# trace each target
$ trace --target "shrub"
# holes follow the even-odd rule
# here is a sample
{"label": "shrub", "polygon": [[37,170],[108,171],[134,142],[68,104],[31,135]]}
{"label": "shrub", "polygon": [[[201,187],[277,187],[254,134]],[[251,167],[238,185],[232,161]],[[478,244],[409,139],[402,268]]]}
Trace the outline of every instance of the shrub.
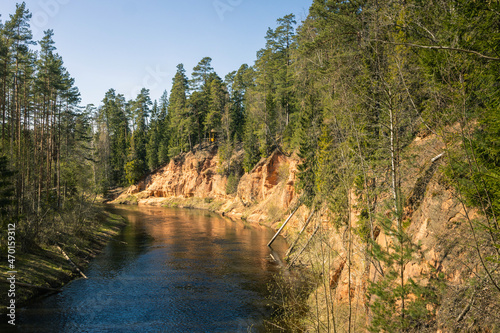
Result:
{"label": "shrub", "polygon": [[239,186],[240,176],[236,174],[232,174],[230,175],[229,175],[226,186],[226,194],[233,194],[237,192],[238,184]]}

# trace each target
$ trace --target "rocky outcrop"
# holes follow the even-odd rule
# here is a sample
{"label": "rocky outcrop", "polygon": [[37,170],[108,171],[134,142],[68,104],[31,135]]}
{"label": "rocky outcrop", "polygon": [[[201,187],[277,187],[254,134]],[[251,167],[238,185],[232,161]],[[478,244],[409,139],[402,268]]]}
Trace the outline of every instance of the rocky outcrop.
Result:
{"label": "rocky outcrop", "polygon": [[275,222],[280,219],[290,206],[297,195],[295,187],[298,159],[287,157],[276,150],[270,157],[258,163],[251,172],[244,174],[240,180],[236,197],[232,200],[230,200],[221,208],[230,216],[237,218],[242,217],[251,222],[262,222],[267,221],[271,223]]}
{"label": "rocky outcrop", "polygon": [[[262,222],[266,221],[277,222],[296,197],[295,185],[298,159],[293,157],[289,157],[276,150],[270,157],[259,162],[251,172],[245,174],[241,177],[235,194],[229,195],[225,192],[229,177],[224,175],[224,169],[215,146],[210,146],[195,151],[182,154],[165,165],[145,177],[136,185],[132,186],[113,202],[115,203],[126,202],[130,196],[135,196],[139,205],[163,205],[169,198],[186,199],[192,198],[221,201],[218,211],[229,217],[240,219],[242,218],[252,222]],[[236,163],[240,163],[242,158],[241,150],[236,156]]]}
{"label": "rocky outcrop", "polygon": [[219,160],[216,148],[212,147],[207,150],[200,150],[182,155],[175,159],[171,160],[169,164],[157,170],[146,178],[140,183],[141,189],[146,195],[146,197],[155,197],[159,198],[172,197],[182,197],[184,198],[197,197],[203,198],[208,197],[225,197],[225,187],[228,180],[217,172]]}
{"label": "rocky outcrop", "polygon": [[296,162],[276,151],[269,158],[258,163],[250,173],[244,175],[240,181],[240,186],[238,186],[238,198],[247,206],[253,203],[265,201],[268,197],[272,195],[275,190],[277,185],[281,184],[286,187],[280,200],[279,205],[282,207],[287,207],[293,199],[296,193],[294,189],[296,169]]}

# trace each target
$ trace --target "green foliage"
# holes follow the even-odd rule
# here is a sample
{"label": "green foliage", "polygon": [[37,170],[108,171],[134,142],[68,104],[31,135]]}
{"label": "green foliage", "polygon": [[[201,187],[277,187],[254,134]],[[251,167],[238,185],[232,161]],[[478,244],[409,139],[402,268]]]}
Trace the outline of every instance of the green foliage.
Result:
{"label": "green foliage", "polygon": [[190,141],[189,135],[191,127],[191,121],[188,116],[187,102],[188,80],[185,74],[184,65],[180,64],[177,67],[177,71],[173,79],[173,82],[168,103],[169,107],[169,114],[170,120],[168,128],[170,135],[170,139],[168,152],[169,158],[172,158],[181,152],[185,151],[186,144]]}
{"label": "green foliage", "polygon": [[159,166],[160,162],[159,150],[162,139],[161,136],[161,116],[159,112],[157,101],[155,101],[152,109],[149,129],[147,134],[148,140],[146,150],[148,169],[151,171],[155,169]]}
{"label": "green foliage", "polygon": [[245,172],[250,172],[253,168],[260,160],[258,141],[257,136],[254,129],[255,124],[255,120],[252,118],[247,118],[245,125],[243,144],[244,154],[243,169],[244,167]]}
{"label": "green foliage", "polygon": [[[475,50],[476,55],[461,53],[447,54],[447,58],[441,59],[436,86],[444,80],[444,88],[438,95],[443,102],[443,114],[459,123],[458,132],[451,133],[446,136],[448,143],[447,159],[448,163],[445,169],[446,181],[455,188],[460,197],[468,206],[477,207],[482,216],[481,219],[471,220],[471,229],[486,230],[488,237],[480,241],[478,247],[479,255],[484,257],[482,268],[487,272],[493,269],[489,265],[497,263],[500,246],[500,226],[498,219],[500,212],[500,161],[499,157],[500,147],[500,96],[498,83],[500,79],[500,60],[492,61],[485,58],[499,52],[500,28],[498,17],[499,3],[475,2],[458,1],[455,11],[446,13],[443,17],[447,26],[446,33],[452,36],[459,34],[460,38],[456,39],[454,47],[464,50]],[[500,291],[497,283],[490,278],[496,290]],[[428,68],[435,68],[430,64],[426,64]]]}
{"label": "green foliage", "polygon": [[240,179],[240,176],[237,174],[230,174],[228,177],[227,183],[226,186],[226,194],[230,195],[231,194],[235,194],[237,191]]}
{"label": "green foliage", "polygon": [[101,170],[108,174],[102,174],[103,182],[108,182],[108,186],[113,185],[121,185],[125,183],[125,171],[124,169],[127,158],[127,152],[129,145],[130,133],[126,111],[126,104],[124,96],[116,93],[114,89],[110,89],[106,94],[103,100],[103,105],[99,110],[97,116],[97,121],[100,125],[96,134],[97,140],[96,146]]}
{"label": "green foliage", "polygon": [[[290,141],[293,135],[293,131],[286,131],[290,127],[294,126],[289,122],[296,110],[297,101],[293,87],[294,81],[293,77],[294,73],[292,66],[292,53],[296,46],[294,42],[295,34],[295,16],[291,14],[277,20],[278,25],[276,29],[268,29],[266,36],[266,47],[258,51],[253,75],[254,79],[253,84],[246,84],[246,103],[247,119],[252,118],[251,132],[257,136],[257,146],[261,157],[267,157],[275,149]],[[252,156],[248,156],[248,161],[253,160]]]}
{"label": "green foliage", "polygon": [[465,150],[469,152],[468,158],[472,160],[472,165],[468,172],[469,179],[462,188],[472,205],[485,208],[486,213],[491,217],[496,217],[500,216],[500,119],[500,105],[499,100],[500,94],[497,93],[497,100],[490,100],[491,107],[487,108],[479,120],[480,124],[474,132],[470,142],[463,143],[466,145]]}
{"label": "green foliage", "polygon": [[[135,128],[132,136],[131,153],[132,157],[142,161],[146,161],[147,153],[146,147],[147,143],[147,120],[149,117],[150,112],[149,108],[152,103],[149,94],[149,90],[143,88],[136,98],[136,100],[131,103],[132,110],[132,115],[134,119]],[[143,172],[144,172],[146,167],[145,162]]]}
{"label": "green foliage", "polygon": [[[31,14],[24,3],[16,5],[16,11],[0,28],[0,151],[3,156],[0,160],[0,212],[2,223],[8,221],[16,223],[16,245],[20,253],[54,241],[61,234],[82,230],[87,211],[78,211],[82,207],[87,207],[92,200],[91,196],[97,186],[112,178],[111,163],[116,156],[112,156],[110,149],[100,145],[98,138],[109,145],[110,133],[103,125],[110,117],[116,116],[113,109],[98,116],[92,106],[85,108],[80,107],[80,94],[65,66],[62,58],[56,51],[53,30],[49,29],[45,31],[36,51],[29,48],[35,44],[30,27]],[[69,218],[71,210],[82,214],[77,219]],[[100,161],[105,168],[101,170],[96,167]]]}
{"label": "green foliage", "polygon": [[229,126],[225,130],[231,132],[226,136],[236,138],[235,142],[243,141],[245,123],[246,119],[247,97],[247,92],[253,85],[253,77],[254,73],[252,68],[245,64],[244,64],[235,72],[230,73],[226,76],[225,83],[229,93],[228,112],[228,117],[227,121]]}
{"label": "green foliage", "polygon": [[212,58],[208,57],[204,57],[193,69],[192,78],[190,84],[191,89],[201,91],[208,87],[213,76],[214,70],[211,65]]}
{"label": "green foliage", "polygon": [[353,229],[354,233],[358,235],[364,243],[368,243],[371,237],[371,227],[370,223],[368,210],[365,208],[363,209],[362,209],[358,217],[357,227]]}
{"label": "green foliage", "polygon": [[[297,189],[302,192],[304,203],[310,207],[315,199],[316,191],[316,174],[318,171],[317,159],[318,149],[321,131],[321,119],[320,114],[316,108],[317,102],[314,95],[313,95],[308,98],[303,110],[299,129],[297,130],[300,146],[298,156],[301,158],[301,163],[298,167],[299,172],[298,176]],[[323,139],[328,140],[325,135]]]}
{"label": "green foliage", "polygon": [[[370,256],[379,263],[383,273],[377,280],[371,281],[368,290],[368,296],[371,301],[370,305],[373,315],[369,328],[370,332],[378,332],[382,331],[393,332],[419,331],[425,327],[432,326],[436,314],[435,310],[439,303],[436,287],[427,276],[429,282],[421,283],[405,275],[405,268],[411,263],[419,263],[422,257],[422,251],[419,245],[413,243],[410,236],[402,228],[394,227],[392,218],[379,218],[380,224],[385,234],[391,237],[386,247],[374,241],[371,241]],[[425,281],[426,276],[422,275],[418,279]],[[397,214],[393,212],[391,217],[395,218]]]}
{"label": "green foliage", "polygon": [[[206,133],[210,133],[212,130],[218,133],[222,132],[222,116],[227,100],[226,92],[222,80],[218,77],[216,77],[211,80],[209,87],[210,93],[209,97],[208,108],[206,116],[204,120],[204,127]],[[229,127],[227,131],[227,135],[231,140],[231,132]]]}
{"label": "green foliage", "polygon": [[[15,202],[13,181],[14,173],[9,167],[7,157],[0,155],[0,221],[4,222],[4,219],[8,219],[12,212],[14,207],[13,207]],[[5,230],[5,225],[2,223],[3,230]]]}
{"label": "green foliage", "polygon": [[226,194],[235,194],[237,191],[240,179],[243,174],[243,166],[241,160],[233,157],[234,142],[236,141],[236,137],[234,141],[226,141],[219,145],[219,153],[221,170],[219,172],[227,177]]}
{"label": "green foliage", "polygon": [[128,181],[130,185],[136,184],[143,175],[144,173],[144,165],[143,161],[137,159],[133,159],[127,163],[125,167],[127,181]]}

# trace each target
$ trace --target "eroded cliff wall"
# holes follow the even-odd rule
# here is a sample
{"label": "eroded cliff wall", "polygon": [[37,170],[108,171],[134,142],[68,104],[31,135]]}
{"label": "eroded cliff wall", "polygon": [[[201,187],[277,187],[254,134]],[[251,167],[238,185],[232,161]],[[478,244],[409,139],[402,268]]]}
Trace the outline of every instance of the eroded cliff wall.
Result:
{"label": "eroded cliff wall", "polygon": [[[218,212],[233,218],[244,219],[250,222],[271,224],[281,219],[297,196],[295,187],[298,159],[294,157],[289,157],[277,151],[273,153],[270,157],[259,162],[252,171],[241,176],[236,193],[228,196],[226,189],[228,181],[228,177],[224,175],[224,169],[215,146],[183,154],[144,178],[136,185],[132,186],[113,202],[118,203],[128,202],[131,198],[140,205],[162,205],[174,198],[178,199],[196,207],[196,199],[200,199],[200,208],[204,208],[203,202],[219,201]],[[234,158],[242,159],[242,152],[238,152]]]}

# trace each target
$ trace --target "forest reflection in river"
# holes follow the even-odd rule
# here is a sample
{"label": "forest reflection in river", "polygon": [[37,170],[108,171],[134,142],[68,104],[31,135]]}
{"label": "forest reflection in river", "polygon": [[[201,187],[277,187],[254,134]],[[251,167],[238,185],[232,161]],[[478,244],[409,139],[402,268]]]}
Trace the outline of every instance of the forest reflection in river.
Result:
{"label": "forest reflection in river", "polygon": [[[271,309],[267,304],[268,285],[273,283],[273,273],[277,272],[278,267],[270,258],[270,250],[266,245],[273,234],[272,230],[264,227],[235,222],[204,211],[147,207],[124,208],[114,207],[109,209],[114,213],[126,216],[130,223],[116,239],[112,240],[101,255],[94,259],[87,270],[88,280],[76,280],[65,287],[63,292],[38,301],[20,311],[18,331],[23,332],[247,332],[248,327],[253,332],[264,332],[263,321],[270,316]],[[272,245],[281,255],[287,249],[284,240],[280,238]]]}

